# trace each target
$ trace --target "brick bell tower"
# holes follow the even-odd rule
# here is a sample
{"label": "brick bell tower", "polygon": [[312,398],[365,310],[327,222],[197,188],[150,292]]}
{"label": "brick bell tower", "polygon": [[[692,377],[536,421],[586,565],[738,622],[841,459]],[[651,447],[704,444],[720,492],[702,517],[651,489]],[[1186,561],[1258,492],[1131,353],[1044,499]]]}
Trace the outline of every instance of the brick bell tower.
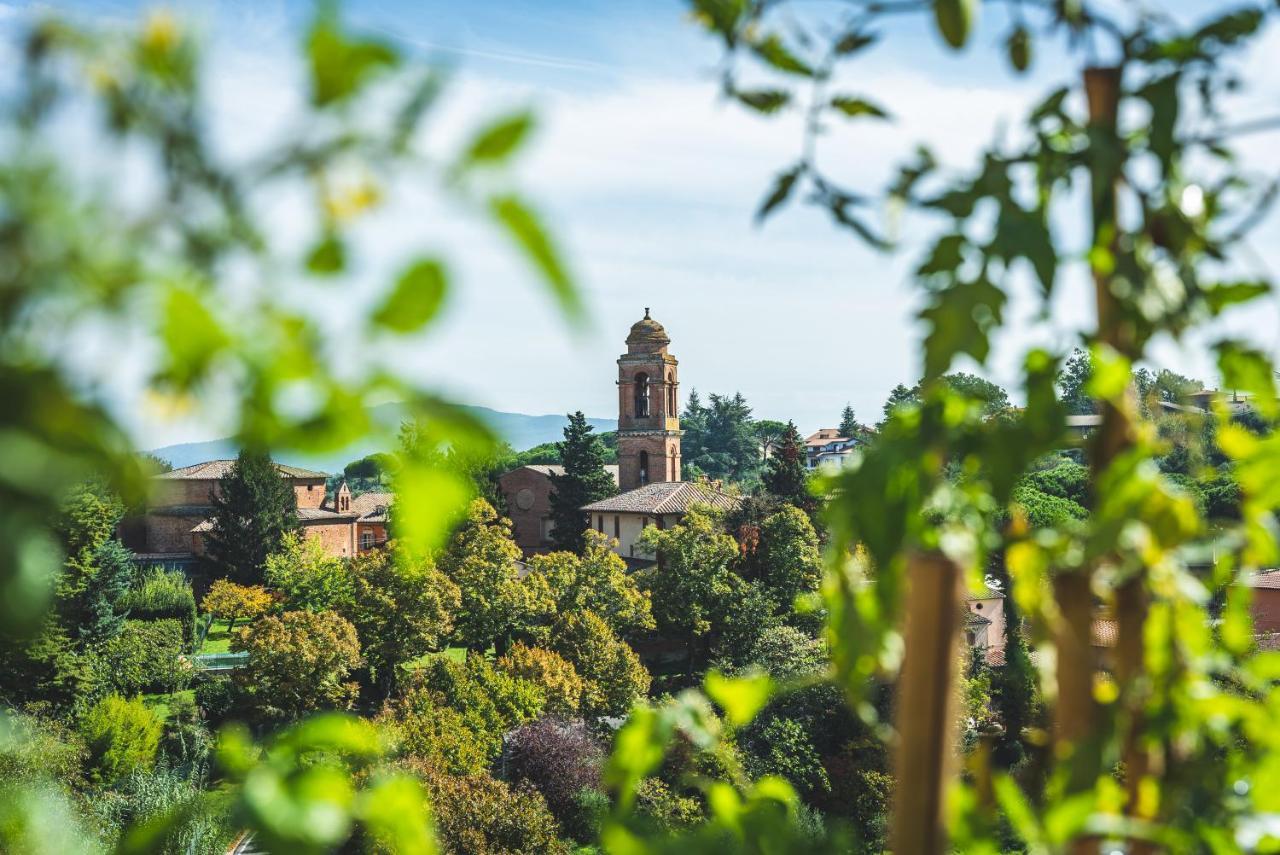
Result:
{"label": "brick bell tower", "polygon": [[619,485],[623,492],[656,482],[677,482],[681,480],[681,449],[679,419],[677,360],[666,351],[670,340],[662,325],[652,319],[646,306],[644,318],[633,325],[626,340],[627,352],[618,359],[619,414],[618,428]]}

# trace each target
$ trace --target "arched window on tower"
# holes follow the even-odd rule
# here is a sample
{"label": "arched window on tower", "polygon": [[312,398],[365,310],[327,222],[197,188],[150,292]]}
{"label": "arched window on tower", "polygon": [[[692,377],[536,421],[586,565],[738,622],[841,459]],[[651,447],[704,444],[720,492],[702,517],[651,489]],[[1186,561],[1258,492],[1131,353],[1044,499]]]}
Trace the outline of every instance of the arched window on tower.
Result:
{"label": "arched window on tower", "polygon": [[636,418],[647,418],[650,413],[650,400],[649,379],[646,373],[641,372],[635,375],[634,382],[634,410]]}
{"label": "arched window on tower", "polygon": [[667,417],[672,418],[677,417],[677,411],[676,388],[673,373],[668,372],[667,379]]}
{"label": "arched window on tower", "polygon": [[647,451],[642,450],[639,454],[639,481],[641,485],[649,483],[649,455]]}

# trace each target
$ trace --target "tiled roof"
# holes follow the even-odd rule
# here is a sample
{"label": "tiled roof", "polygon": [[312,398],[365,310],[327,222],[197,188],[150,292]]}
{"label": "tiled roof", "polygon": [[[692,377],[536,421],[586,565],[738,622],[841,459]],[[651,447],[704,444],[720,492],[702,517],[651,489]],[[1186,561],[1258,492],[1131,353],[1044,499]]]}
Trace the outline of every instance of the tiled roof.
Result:
{"label": "tiled roof", "polygon": [[660,514],[684,513],[691,504],[705,504],[716,508],[728,510],[736,507],[741,501],[737,498],[696,482],[657,482],[584,506],[581,510],[589,512],[602,512]]}
{"label": "tiled roof", "polygon": [[850,437],[844,437],[840,435],[838,429],[832,428],[820,429],[805,440],[806,446],[824,445],[833,442],[846,442],[850,441]]}
{"label": "tiled roof", "polygon": [[976,612],[966,611],[965,616],[965,627],[971,627],[989,625],[993,622],[991,620]]}
{"label": "tiled roof", "polygon": [[[338,513],[326,508],[297,508],[298,519],[303,523],[312,522],[349,521],[355,518],[354,513]],[[210,531],[212,527],[212,518],[207,518],[193,528],[192,531],[200,533]],[[210,509],[203,509],[207,512]]]}
{"label": "tiled roof", "polygon": [[[236,461],[232,459],[223,459],[202,462],[154,476],[160,479],[172,479],[209,480],[222,478],[231,471]],[[313,479],[326,478],[326,473],[277,463],[276,467],[282,477]]]}
{"label": "tiled roof", "polygon": [[964,592],[965,600],[970,601],[989,599],[1001,599],[1005,597],[1004,593],[988,585],[984,584],[979,592],[975,593],[967,585]]}
{"label": "tiled roof", "polygon": [[1271,569],[1248,576],[1245,581],[1248,587],[1258,589],[1280,589],[1280,570]]}
{"label": "tiled roof", "polygon": [[[558,475],[564,475],[565,471],[564,466],[559,464],[529,464],[521,468],[534,470],[548,476],[553,474]],[[616,485],[619,480],[619,466],[616,464],[605,464],[603,467],[612,477]]]}
{"label": "tiled roof", "polygon": [[351,503],[351,512],[357,515],[361,521],[370,522],[387,522],[387,509],[394,503],[395,494],[391,492],[368,492],[352,498]]}

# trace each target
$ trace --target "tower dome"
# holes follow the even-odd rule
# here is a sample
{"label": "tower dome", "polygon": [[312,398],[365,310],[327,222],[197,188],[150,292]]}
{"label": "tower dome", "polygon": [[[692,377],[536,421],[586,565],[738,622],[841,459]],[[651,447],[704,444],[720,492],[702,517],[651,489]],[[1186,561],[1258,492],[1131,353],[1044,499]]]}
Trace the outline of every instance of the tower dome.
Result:
{"label": "tower dome", "polygon": [[644,318],[632,325],[629,334],[626,339],[629,353],[653,353],[662,351],[671,341],[664,328],[661,324],[650,317],[650,310],[646,306]]}

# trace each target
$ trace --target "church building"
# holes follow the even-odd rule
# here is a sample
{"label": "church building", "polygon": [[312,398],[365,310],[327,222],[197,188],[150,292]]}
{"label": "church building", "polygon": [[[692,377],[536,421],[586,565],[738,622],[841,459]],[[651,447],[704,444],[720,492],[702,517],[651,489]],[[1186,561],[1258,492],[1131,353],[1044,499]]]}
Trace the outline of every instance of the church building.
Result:
{"label": "church building", "polygon": [[[634,565],[654,560],[635,544],[645,527],[653,525],[664,528],[677,524],[690,504],[704,504],[727,509],[734,507],[738,500],[704,483],[681,481],[681,444],[678,360],[668,352],[670,338],[646,307],[644,317],[632,326],[625,342],[628,350],[618,358],[618,466],[607,467],[617,480],[620,494],[582,507],[590,526],[614,539],[614,550]],[[516,539],[527,554],[550,549],[550,496],[553,489],[549,474],[560,467],[526,466],[504,474],[499,481],[515,526]]]}

